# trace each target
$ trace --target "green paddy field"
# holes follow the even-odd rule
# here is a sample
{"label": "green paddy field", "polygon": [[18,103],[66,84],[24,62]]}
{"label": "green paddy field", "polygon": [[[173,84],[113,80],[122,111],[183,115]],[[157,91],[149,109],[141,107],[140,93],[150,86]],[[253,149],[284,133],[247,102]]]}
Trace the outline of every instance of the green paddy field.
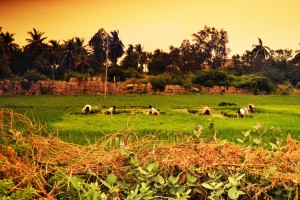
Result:
{"label": "green paddy field", "polygon": [[[82,144],[94,143],[102,138],[107,134],[134,132],[137,136],[147,134],[170,140],[177,138],[181,135],[193,134],[195,127],[199,125],[203,127],[201,137],[215,138],[224,139],[235,142],[242,137],[243,133],[251,129],[259,123],[262,128],[259,130],[265,134],[273,135],[277,134],[284,138],[287,134],[291,134],[293,138],[299,140],[300,130],[300,96],[256,95],[178,95],[172,96],[164,95],[131,95],[117,96],[109,95],[105,98],[101,95],[57,96],[50,96],[46,95],[36,96],[0,96],[0,107],[12,109],[15,112],[22,113],[35,122],[39,122],[51,133],[55,132],[64,141]],[[247,107],[249,103],[255,104],[255,113],[245,118],[236,118],[236,111],[241,107]],[[149,116],[147,112],[149,104],[159,110],[160,116]],[[81,110],[86,103],[92,106],[92,114],[86,115],[81,115]],[[113,105],[117,107],[118,115],[105,115],[104,111]],[[202,110],[204,106],[208,106],[211,110],[211,116],[202,115]],[[220,106],[221,103],[232,104],[234,105]]]}

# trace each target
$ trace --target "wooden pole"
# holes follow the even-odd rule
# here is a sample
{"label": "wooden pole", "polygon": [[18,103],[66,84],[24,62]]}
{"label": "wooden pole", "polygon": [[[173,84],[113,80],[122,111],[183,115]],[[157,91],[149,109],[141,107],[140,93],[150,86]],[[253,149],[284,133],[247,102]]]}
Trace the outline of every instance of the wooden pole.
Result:
{"label": "wooden pole", "polygon": [[106,67],[105,76],[104,91],[104,98],[106,98],[107,90],[107,86],[108,72],[108,36],[106,33],[107,38],[106,45]]}

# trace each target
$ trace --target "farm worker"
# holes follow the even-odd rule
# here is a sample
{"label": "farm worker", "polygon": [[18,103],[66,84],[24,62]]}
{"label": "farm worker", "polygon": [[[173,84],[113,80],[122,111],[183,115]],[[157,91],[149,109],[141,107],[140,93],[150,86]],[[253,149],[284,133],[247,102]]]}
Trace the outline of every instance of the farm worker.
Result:
{"label": "farm worker", "polygon": [[238,117],[242,118],[248,115],[248,111],[247,108],[240,108],[237,112],[237,117],[240,118]]}
{"label": "farm worker", "polygon": [[203,111],[203,115],[210,115],[211,113],[209,108],[208,107],[204,107]]}
{"label": "farm worker", "polygon": [[149,108],[149,115],[159,115],[159,112],[154,108],[150,105]]}
{"label": "farm worker", "polygon": [[82,110],[82,114],[89,114],[90,113],[92,108],[91,107],[91,106],[87,104],[87,106],[86,104]]}
{"label": "farm worker", "polygon": [[248,106],[249,112],[254,113],[254,105],[253,104],[249,104]]}
{"label": "farm worker", "polygon": [[108,109],[108,110],[104,113],[108,115],[115,114],[116,114],[116,106],[112,106],[112,107]]}

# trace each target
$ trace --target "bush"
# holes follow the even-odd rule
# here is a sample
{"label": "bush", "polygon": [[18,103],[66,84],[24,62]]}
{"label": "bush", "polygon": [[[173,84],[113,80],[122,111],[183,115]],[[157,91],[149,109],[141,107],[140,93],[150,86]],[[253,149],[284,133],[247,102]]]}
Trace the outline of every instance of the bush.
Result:
{"label": "bush", "polygon": [[188,112],[194,114],[198,113],[198,109],[188,109]]}
{"label": "bush", "polygon": [[136,78],[140,78],[141,76],[139,72],[135,69],[133,68],[129,68],[125,70],[122,69],[118,67],[115,68],[110,70],[109,69],[108,76],[109,81],[113,81],[115,76],[115,80],[118,82],[119,81],[125,81],[127,79]]}
{"label": "bush", "polygon": [[166,86],[166,84],[165,80],[164,80],[160,78],[152,78],[149,80],[152,86],[152,89],[155,91],[164,91]]}
{"label": "bush", "polygon": [[71,78],[76,78],[80,80],[80,79],[84,79],[89,77],[89,75],[87,74],[82,74],[78,72],[74,71],[69,71],[69,73],[67,79],[68,80]]}
{"label": "bush", "polygon": [[152,85],[153,90],[156,91],[164,91],[166,85],[183,85],[182,79],[179,76],[166,74],[162,74],[162,75],[157,76],[149,79],[149,81]]}
{"label": "bush", "polygon": [[225,71],[219,70],[205,70],[201,71],[193,78],[192,83],[208,87],[211,87],[217,85],[231,85],[234,80],[234,76],[230,75],[228,75]]}
{"label": "bush", "polygon": [[247,88],[253,90],[255,93],[256,94],[260,91],[264,91],[269,94],[275,91],[275,85],[271,79],[267,77],[262,76],[250,75],[245,75],[236,79],[234,86],[238,87],[239,88]]}
{"label": "bush", "polygon": [[38,71],[34,69],[32,70],[28,70],[25,74],[24,72],[23,79],[25,79],[29,81],[29,82],[33,81],[35,82],[39,80],[46,80],[47,78],[46,76],[38,72]]}

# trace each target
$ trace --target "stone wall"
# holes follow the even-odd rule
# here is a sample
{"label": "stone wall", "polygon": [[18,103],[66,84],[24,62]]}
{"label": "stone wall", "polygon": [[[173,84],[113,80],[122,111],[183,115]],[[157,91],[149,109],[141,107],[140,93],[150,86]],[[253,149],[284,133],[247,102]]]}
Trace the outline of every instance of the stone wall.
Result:
{"label": "stone wall", "polygon": [[[101,78],[95,77],[92,78],[81,79],[79,80],[71,77],[70,81],[48,81],[28,82],[22,81],[22,82],[6,80],[0,82],[0,95],[38,95],[42,94],[63,95],[88,94],[104,94],[104,82]],[[212,94],[252,94],[252,90],[237,88],[233,86],[223,86],[205,87],[186,89],[185,87],[178,85],[168,85],[165,87],[165,91],[161,92],[153,91],[151,83],[143,84],[129,84],[125,85],[120,82],[115,83],[107,83],[107,93],[110,94],[120,95],[125,94],[169,94],[173,95],[176,94],[180,94],[199,93],[197,92]]]}

